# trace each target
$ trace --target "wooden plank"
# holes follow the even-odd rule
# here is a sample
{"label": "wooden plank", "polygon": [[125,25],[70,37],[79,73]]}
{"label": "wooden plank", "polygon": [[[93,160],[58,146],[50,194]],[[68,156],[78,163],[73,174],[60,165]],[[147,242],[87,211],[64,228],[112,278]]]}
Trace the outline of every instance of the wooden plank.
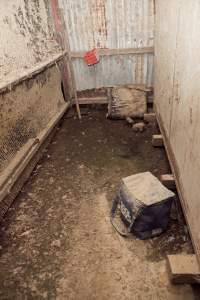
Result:
{"label": "wooden plank", "polygon": [[160,176],[160,180],[164,186],[165,185],[168,189],[172,190],[176,190],[176,186],[175,179],[173,175],[174,174],[164,174]]}
{"label": "wooden plank", "polygon": [[80,105],[95,104],[108,104],[108,100],[107,97],[91,97],[89,98],[83,97],[79,98],[78,97],[78,101]]}
{"label": "wooden plank", "polygon": [[[133,48],[115,49],[98,49],[100,57],[101,56],[105,56],[122,55],[127,55],[132,54],[136,55],[139,54],[144,54],[148,53],[153,54],[154,52],[154,48],[152,47],[146,47],[142,48]],[[71,52],[71,58],[75,59],[76,58],[83,58],[85,54],[86,50],[85,52]]]}
{"label": "wooden plank", "polygon": [[168,255],[167,258],[169,269],[171,281],[176,284],[191,284],[200,283],[200,269],[196,255],[186,255],[180,254],[182,255]]}
{"label": "wooden plank", "polygon": [[146,113],[148,114],[144,114],[144,121],[148,122],[149,123],[155,123],[157,121],[156,118],[156,114],[154,113]]}
{"label": "wooden plank", "polygon": [[[124,87],[136,89],[149,93],[147,92],[153,92],[154,88],[153,86],[147,86],[143,84],[126,84],[125,85],[121,85],[119,86]],[[114,86],[110,87],[112,86],[108,87],[108,88],[112,88]]]}
{"label": "wooden plank", "polygon": [[158,134],[157,135],[153,135],[152,138],[152,145],[155,147],[163,147],[164,146],[163,137],[162,135]]}

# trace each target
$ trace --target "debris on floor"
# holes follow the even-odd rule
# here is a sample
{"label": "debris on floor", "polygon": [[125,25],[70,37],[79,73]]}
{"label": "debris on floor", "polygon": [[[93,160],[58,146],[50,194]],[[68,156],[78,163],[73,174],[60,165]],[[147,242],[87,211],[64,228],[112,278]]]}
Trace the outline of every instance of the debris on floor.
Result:
{"label": "debris on floor", "polygon": [[[165,233],[157,237],[143,241],[132,235],[127,239],[122,238],[113,230],[109,220],[109,212],[121,178],[150,170],[157,178],[162,174],[168,174],[170,171],[164,149],[152,147],[151,140],[154,129],[150,127],[140,134],[134,134],[132,128],[127,126],[124,121],[113,122],[105,119],[106,107],[95,109],[82,108],[82,121],[78,122],[71,116],[73,111],[69,111],[65,116],[43,158],[39,162],[40,168],[31,176],[1,224],[0,237],[0,270],[0,299],[13,300],[11,299],[74,300],[93,299],[97,300],[108,299],[122,300],[126,299],[195,300],[193,288],[187,285],[175,286],[170,283],[166,265],[166,256],[170,254],[193,253],[189,238],[185,239],[184,223],[170,219],[170,225]],[[77,144],[82,144],[81,149]],[[52,184],[48,184],[51,178]]]}
{"label": "debris on floor", "polygon": [[[138,237],[142,239],[146,239],[154,237],[159,235],[164,232],[167,228],[169,221],[172,202],[175,198],[175,194],[163,186],[158,179],[149,172],[145,172],[139,174],[133,175],[123,179],[122,180],[119,192],[113,202],[113,206],[111,212],[111,221],[114,227],[113,218],[118,207],[119,206],[121,218],[128,227],[128,232],[132,232]],[[126,234],[122,233],[116,228],[119,233],[123,236]]]}
{"label": "debris on floor", "polygon": [[144,122],[141,122],[134,124],[132,127],[135,132],[143,132],[145,128],[145,126]]}

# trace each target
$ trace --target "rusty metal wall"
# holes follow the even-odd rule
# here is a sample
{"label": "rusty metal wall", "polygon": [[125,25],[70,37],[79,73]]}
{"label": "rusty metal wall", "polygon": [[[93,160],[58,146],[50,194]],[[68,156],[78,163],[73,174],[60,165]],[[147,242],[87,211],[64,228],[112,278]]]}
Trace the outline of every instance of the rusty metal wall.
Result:
{"label": "rusty metal wall", "polygon": [[[60,6],[64,12],[64,16],[68,31],[71,51],[76,52],[83,51],[87,51],[95,47],[100,48],[120,49],[129,48],[135,48],[152,47],[154,44],[154,0],[60,0]],[[101,57],[101,63],[95,66],[88,67],[81,58],[74,59],[74,67],[78,90],[82,90],[107,86],[112,86],[118,84],[138,84],[153,85],[153,54],[146,54],[140,55],[131,54],[118,56]]]}

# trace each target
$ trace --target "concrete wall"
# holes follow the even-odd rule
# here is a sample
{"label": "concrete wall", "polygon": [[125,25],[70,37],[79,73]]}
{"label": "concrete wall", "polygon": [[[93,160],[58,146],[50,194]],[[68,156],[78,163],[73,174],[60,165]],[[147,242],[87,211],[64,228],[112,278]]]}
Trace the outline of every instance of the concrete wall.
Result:
{"label": "concrete wall", "polygon": [[0,58],[1,56],[0,65],[0,86],[8,80],[10,76],[14,77],[18,77],[22,72],[27,71],[34,66],[42,62],[46,61],[60,50],[57,44],[53,38],[52,22],[49,16],[49,8],[44,0],[28,1],[30,0],[1,0],[0,7]]}
{"label": "concrete wall", "polygon": [[200,175],[200,90],[200,17],[200,1],[192,0],[188,1],[184,0],[156,0],[156,31],[155,54],[155,107],[166,143],[172,166],[175,172],[179,191],[183,207],[198,257],[200,258],[200,191],[199,179]]}

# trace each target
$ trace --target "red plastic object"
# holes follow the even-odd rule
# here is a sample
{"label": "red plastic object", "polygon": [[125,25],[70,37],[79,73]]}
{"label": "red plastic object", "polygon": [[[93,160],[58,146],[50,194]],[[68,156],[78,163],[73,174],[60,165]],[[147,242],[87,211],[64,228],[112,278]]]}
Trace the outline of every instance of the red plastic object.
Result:
{"label": "red plastic object", "polygon": [[98,50],[97,49],[93,49],[93,50],[86,52],[86,54],[84,56],[84,60],[88,66],[94,65],[98,63],[99,63],[100,59],[99,58]]}

